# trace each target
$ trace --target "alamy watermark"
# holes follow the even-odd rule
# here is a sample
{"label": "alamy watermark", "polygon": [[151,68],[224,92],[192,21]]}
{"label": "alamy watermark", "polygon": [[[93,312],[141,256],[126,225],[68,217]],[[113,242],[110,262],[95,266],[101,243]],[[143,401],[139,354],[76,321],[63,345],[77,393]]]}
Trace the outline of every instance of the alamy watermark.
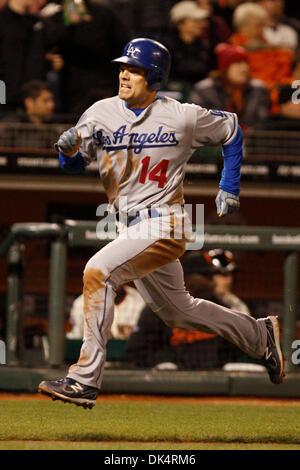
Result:
{"label": "alamy watermark", "polygon": [[120,236],[124,239],[136,240],[139,239],[147,239],[151,240],[166,239],[184,240],[188,242],[187,249],[192,250],[198,250],[202,248],[204,243],[204,204],[176,204],[170,205],[164,204],[147,207],[141,207],[137,210],[127,210],[127,197],[120,197],[119,201],[119,205],[123,209],[117,212],[115,208],[105,203],[98,206],[96,215],[101,218],[96,227],[96,237],[101,240],[113,240]]}
{"label": "alamy watermark", "polygon": [[294,340],[292,344],[292,349],[294,349],[295,350],[292,355],[291,358],[292,363],[295,365],[299,365],[300,363],[300,340]]}
{"label": "alamy watermark", "polygon": [[6,346],[4,341],[0,340],[0,365],[2,365],[6,364]]}
{"label": "alamy watermark", "polygon": [[6,104],[6,86],[4,81],[0,80],[0,104]]}
{"label": "alamy watermark", "polygon": [[299,104],[300,102],[300,80],[295,80],[294,82],[293,80],[291,87],[296,90],[292,93],[292,100],[293,104]]}

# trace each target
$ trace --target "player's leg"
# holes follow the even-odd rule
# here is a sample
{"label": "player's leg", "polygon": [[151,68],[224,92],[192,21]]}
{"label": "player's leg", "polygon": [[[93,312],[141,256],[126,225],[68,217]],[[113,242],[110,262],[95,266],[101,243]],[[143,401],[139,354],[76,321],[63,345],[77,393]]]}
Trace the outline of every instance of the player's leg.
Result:
{"label": "player's leg", "polygon": [[[40,391],[52,395],[52,389],[56,386],[55,397],[62,399],[58,394],[61,388],[66,386],[69,394],[77,394],[76,399],[86,392],[93,394],[101,385],[106,354],[106,344],[108,339],[113,318],[115,291],[119,285],[144,276],[148,273],[172,261],[183,254],[185,248],[183,240],[161,239],[161,230],[151,231],[151,237],[148,236],[132,239],[130,234],[122,234],[115,240],[107,245],[90,259],[85,268],[83,277],[84,285],[83,291],[84,299],[84,339],[79,358],[76,364],[70,367],[67,378],[71,383],[62,383],[51,385],[40,384]],[[148,221],[144,220],[140,224],[140,230],[147,230]],[[159,219],[153,223],[159,225]],[[67,401],[75,402],[71,399]]]}
{"label": "player's leg", "polygon": [[[178,260],[160,268],[154,272],[150,273],[142,279],[135,281],[136,286],[141,294],[152,309],[169,326],[203,331],[216,334],[233,343],[252,358],[260,360],[264,357],[268,345],[273,347],[274,353],[277,359],[277,369],[272,368],[270,378],[275,384],[277,380],[282,380],[283,372],[283,361],[278,340],[279,334],[277,321],[273,316],[271,320],[261,319],[256,320],[252,317],[206,300],[192,297],[185,288],[182,265]],[[274,343],[269,345],[270,341]]]}

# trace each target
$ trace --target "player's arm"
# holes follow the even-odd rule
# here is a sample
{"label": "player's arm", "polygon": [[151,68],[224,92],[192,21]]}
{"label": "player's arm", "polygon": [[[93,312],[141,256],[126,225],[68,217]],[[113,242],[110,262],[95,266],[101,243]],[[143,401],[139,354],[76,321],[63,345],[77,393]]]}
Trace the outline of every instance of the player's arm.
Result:
{"label": "player's arm", "polygon": [[224,166],[219,186],[219,191],[216,198],[217,212],[219,216],[223,216],[239,209],[240,177],[240,170],[242,162],[243,152],[243,141],[242,132],[238,122],[236,114],[215,110],[208,110],[192,104],[194,110],[196,119],[193,131],[192,146],[196,148],[205,144],[222,145],[222,153],[224,161]]}
{"label": "player's arm", "polygon": [[241,170],[240,172],[243,156],[243,137],[241,128],[238,124],[236,134],[234,138],[230,143],[222,145],[222,152],[224,163],[222,174],[219,186],[220,189],[216,198],[217,212],[220,217],[238,210],[240,205],[239,200]]}
{"label": "player's arm", "polygon": [[60,167],[68,173],[73,174],[79,174],[84,171],[85,165],[84,158],[79,150],[81,145],[82,140],[80,132],[75,128],[73,127],[64,132],[60,137],[54,147],[59,151],[59,159]]}
{"label": "player's arm", "polygon": [[81,117],[75,127],[73,127],[67,130],[59,137],[58,142],[54,145],[59,154],[59,162],[62,169],[68,173],[73,174],[79,174],[84,172],[86,166],[88,166],[91,161],[96,160],[96,153],[94,149],[93,142],[94,124],[89,115],[89,112],[85,112]]}

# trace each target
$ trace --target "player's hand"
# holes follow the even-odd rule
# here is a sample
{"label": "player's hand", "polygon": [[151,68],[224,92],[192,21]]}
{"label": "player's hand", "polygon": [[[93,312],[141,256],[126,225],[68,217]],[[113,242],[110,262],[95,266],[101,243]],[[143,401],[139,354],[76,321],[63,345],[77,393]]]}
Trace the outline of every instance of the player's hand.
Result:
{"label": "player's hand", "polygon": [[239,197],[238,195],[235,195],[227,192],[221,189],[220,189],[215,200],[217,208],[217,212],[220,218],[221,217],[230,214],[238,210],[240,206]]}
{"label": "player's hand", "polygon": [[70,157],[74,157],[77,154],[80,147],[82,141],[81,137],[80,132],[78,132],[76,128],[73,127],[64,132],[60,137],[58,141],[55,145],[56,150],[62,151],[61,152],[65,155]]}

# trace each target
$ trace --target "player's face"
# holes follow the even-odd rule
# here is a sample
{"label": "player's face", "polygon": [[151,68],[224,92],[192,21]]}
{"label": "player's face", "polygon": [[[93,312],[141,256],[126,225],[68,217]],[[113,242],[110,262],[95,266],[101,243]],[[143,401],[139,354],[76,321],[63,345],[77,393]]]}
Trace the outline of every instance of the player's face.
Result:
{"label": "player's face", "polygon": [[145,69],[125,64],[127,65],[121,65],[119,75],[119,97],[127,102],[128,105],[133,108],[141,108],[145,107],[151,103],[155,98],[156,93],[153,90],[149,89],[146,77],[147,77],[147,72]]}

